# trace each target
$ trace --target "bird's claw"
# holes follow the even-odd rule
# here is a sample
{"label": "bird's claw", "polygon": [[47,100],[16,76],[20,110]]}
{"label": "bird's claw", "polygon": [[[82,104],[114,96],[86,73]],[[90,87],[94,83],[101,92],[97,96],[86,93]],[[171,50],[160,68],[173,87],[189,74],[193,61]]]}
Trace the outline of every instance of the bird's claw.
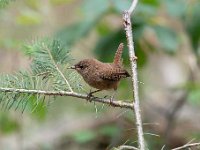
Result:
{"label": "bird's claw", "polygon": [[109,100],[109,105],[110,107],[113,103],[114,99],[114,95],[110,96],[106,95],[102,98],[106,99],[107,97]]}
{"label": "bird's claw", "polygon": [[90,103],[92,100],[93,97],[94,99],[93,93],[91,91],[90,89],[90,91],[87,95],[87,99]]}
{"label": "bird's claw", "polygon": [[110,106],[113,104],[114,96],[111,96],[110,99]]}
{"label": "bird's claw", "polygon": [[103,97],[104,99],[109,97],[110,96],[106,95]]}

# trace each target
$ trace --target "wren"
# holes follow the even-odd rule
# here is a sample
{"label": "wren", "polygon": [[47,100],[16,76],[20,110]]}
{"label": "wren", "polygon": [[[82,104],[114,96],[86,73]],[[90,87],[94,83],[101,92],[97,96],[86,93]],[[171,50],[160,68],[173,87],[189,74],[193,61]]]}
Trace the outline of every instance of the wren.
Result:
{"label": "wren", "polygon": [[112,89],[117,90],[118,85],[120,80],[123,78],[130,77],[130,75],[123,67],[122,62],[122,58],[121,60],[124,45],[121,43],[116,51],[114,59],[112,63],[105,63],[101,62],[96,59],[86,59],[82,60],[73,66],[72,65],[71,69],[75,69],[83,78],[86,83],[87,83],[92,87],[97,89],[99,89],[95,91],[90,93],[90,95],[99,91]]}

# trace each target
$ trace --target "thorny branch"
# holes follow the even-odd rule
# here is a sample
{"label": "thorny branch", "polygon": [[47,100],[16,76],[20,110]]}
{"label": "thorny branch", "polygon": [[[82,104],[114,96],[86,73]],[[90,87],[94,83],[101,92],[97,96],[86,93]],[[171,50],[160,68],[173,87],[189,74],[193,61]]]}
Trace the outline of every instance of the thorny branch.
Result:
{"label": "thorny branch", "polygon": [[94,97],[88,97],[88,95],[86,95],[74,92],[60,91],[50,91],[34,90],[20,89],[10,88],[6,88],[0,87],[0,92],[15,93],[20,93],[35,94],[47,96],[69,96],[78,98],[87,100],[88,101],[93,102],[91,101],[96,102],[108,104],[114,107],[118,107],[123,108],[133,109],[133,104],[131,103],[121,101],[117,100],[113,100],[104,98]]}
{"label": "thorny branch", "polygon": [[142,124],[141,113],[139,101],[138,81],[137,68],[137,58],[135,55],[134,44],[133,39],[132,28],[131,19],[131,15],[134,10],[136,7],[138,0],[133,0],[132,4],[129,10],[128,11],[124,11],[123,16],[124,28],[126,32],[126,35],[128,44],[129,52],[129,56],[131,64],[132,78],[133,90],[134,100],[134,108],[136,120],[136,124],[138,137],[138,148],[141,150],[145,150],[145,145],[143,129]]}

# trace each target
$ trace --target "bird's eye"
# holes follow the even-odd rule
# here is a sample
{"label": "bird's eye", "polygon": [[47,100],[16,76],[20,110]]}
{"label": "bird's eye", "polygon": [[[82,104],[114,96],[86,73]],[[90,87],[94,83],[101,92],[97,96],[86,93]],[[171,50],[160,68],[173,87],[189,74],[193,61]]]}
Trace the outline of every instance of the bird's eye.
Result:
{"label": "bird's eye", "polygon": [[80,65],[79,68],[82,69],[85,67],[82,65]]}

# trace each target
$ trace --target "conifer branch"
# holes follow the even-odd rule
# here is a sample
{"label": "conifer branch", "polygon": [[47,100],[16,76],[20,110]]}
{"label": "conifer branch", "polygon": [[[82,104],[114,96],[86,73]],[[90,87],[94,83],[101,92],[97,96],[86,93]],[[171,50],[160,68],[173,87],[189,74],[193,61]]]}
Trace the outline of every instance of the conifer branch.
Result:
{"label": "conifer branch", "polygon": [[51,91],[35,90],[20,89],[10,88],[6,88],[0,87],[0,92],[11,93],[20,93],[36,95],[51,96],[69,96],[78,98],[86,100],[90,102],[97,102],[112,105],[110,106],[124,108],[133,109],[133,104],[131,103],[121,101],[117,100],[113,100],[105,98],[93,97],[88,97],[88,95],[78,93],[74,92],[60,91]]}
{"label": "conifer branch", "polygon": [[60,70],[58,66],[54,60],[52,55],[48,47],[46,47],[46,51],[47,50],[51,60],[56,69],[63,79],[67,85],[71,93],[72,92],[73,92],[72,88],[68,81],[65,77],[64,75]]}
{"label": "conifer branch", "polygon": [[2,101],[2,105],[5,109],[10,108],[15,105],[17,110],[21,104],[22,106],[23,112],[26,107],[28,102],[28,101],[34,98],[36,102],[36,108],[41,100],[44,101],[46,98],[46,96],[54,97],[63,96],[69,96],[78,98],[86,100],[90,102],[95,102],[107,104],[114,107],[119,107],[124,108],[133,109],[133,103],[125,102],[116,100],[112,100],[108,98],[102,98],[91,96],[86,95],[88,94],[77,93],[72,89],[80,89],[81,87],[78,78],[74,75],[70,73],[70,69],[64,72],[57,66],[63,67],[69,65],[69,59],[70,61],[69,53],[60,45],[59,41],[55,40],[42,40],[34,42],[32,45],[28,45],[25,47],[27,50],[27,54],[32,58],[31,69],[32,70],[20,72],[13,75],[0,76],[0,104]]}

